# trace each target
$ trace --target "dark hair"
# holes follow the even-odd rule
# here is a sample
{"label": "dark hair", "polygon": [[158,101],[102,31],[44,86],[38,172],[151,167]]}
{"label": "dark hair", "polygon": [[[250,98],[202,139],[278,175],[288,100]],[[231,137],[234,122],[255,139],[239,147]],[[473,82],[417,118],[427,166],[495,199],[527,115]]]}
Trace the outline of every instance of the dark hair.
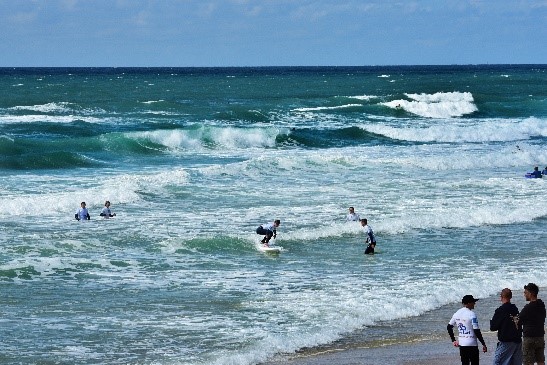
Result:
{"label": "dark hair", "polygon": [[366,218],[362,218],[364,219],[360,219],[360,221],[365,223],[366,225],[368,222]]}
{"label": "dark hair", "polygon": [[280,220],[279,219],[275,219],[277,220],[274,220],[274,224],[275,223],[279,225],[280,224]]}
{"label": "dark hair", "polygon": [[537,285],[533,283],[530,283],[526,285],[525,284],[524,289],[529,291],[531,293],[537,296],[539,292],[539,289]]}

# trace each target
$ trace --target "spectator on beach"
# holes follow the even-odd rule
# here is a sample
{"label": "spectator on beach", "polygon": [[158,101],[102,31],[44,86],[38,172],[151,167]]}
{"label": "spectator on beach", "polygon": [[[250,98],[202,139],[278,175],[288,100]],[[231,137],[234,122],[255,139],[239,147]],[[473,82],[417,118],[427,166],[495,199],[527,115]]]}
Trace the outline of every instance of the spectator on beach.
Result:
{"label": "spectator on beach", "polygon": [[355,212],[354,207],[349,207],[349,212],[346,218],[346,220],[347,222],[352,221],[358,221],[360,220],[360,216],[356,213]]}
{"label": "spectator on beach", "polygon": [[264,245],[268,245],[271,238],[276,238],[276,229],[280,224],[280,220],[277,219],[272,223],[263,224],[257,228],[256,233],[260,235],[265,235],[265,236],[261,241]]}
{"label": "spectator on beach", "polygon": [[376,241],[375,236],[372,229],[368,224],[368,222],[366,218],[365,219],[361,219],[360,222],[366,237],[365,242],[367,245],[367,247],[365,251],[365,254],[374,254],[374,250],[376,245]]}
{"label": "spectator on beach", "polygon": [[521,324],[523,329],[523,339],[522,344],[524,365],[532,365],[536,363],[540,365],[545,365],[545,354],[544,356],[545,343],[544,336],[545,332],[544,327],[546,315],[546,309],[543,301],[537,298],[539,290],[538,286],[532,282],[524,286],[524,297],[528,303],[523,308],[519,316],[519,324]]}
{"label": "spectator on beach", "polygon": [[[462,365],[479,365],[479,353],[477,340],[480,341],[483,347],[482,351],[487,353],[487,348],[479,327],[477,316],[473,310],[478,299],[476,299],[471,295],[465,295],[462,299],[463,308],[459,309],[452,317],[447,326],[447,330],[454,346],[459,348],[461,361]],[[458,339],[456,340],[453,329],[456,325],[458,329]]]}
{"label": "spectator on beach", "polygon": [[85,202],[81,202],[80,207],[75,214],[75,219],[79,220],[77,221],[84,220],[90,220],[90,216],[88,211],[86,207],[86,203]]}
{"label": "spectator on beach", "polygon": [[504,288],[500,294],[500,298],[502,305],[496,309],[494,314],[490,322],[490,330],[499,332],[497,333],[498,341],[494,356],[494,365],[522,365],[522,327],[518,324],[519,316],[519,312],[517,306],[511,303],[512,291],[508,288]]}
{"label": "spectator on beach", "polygon": [[116,216],[116,213],[112,213],[110,207],[111,203],[107,200],[105,203],[105,205],[102,210],[100,214],[100,216],[104,217],[105,218],[110,218]]}

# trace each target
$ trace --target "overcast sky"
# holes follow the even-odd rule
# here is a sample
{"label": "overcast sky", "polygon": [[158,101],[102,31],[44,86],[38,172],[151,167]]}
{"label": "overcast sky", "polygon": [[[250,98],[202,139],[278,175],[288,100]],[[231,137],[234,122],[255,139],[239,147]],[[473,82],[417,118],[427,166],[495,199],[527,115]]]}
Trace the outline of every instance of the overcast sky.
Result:
{"label": "overcast sky", "polygon": [[547,0],[226,0],[0,0],[0,66],[309,66],[441,64],[547,63]]}

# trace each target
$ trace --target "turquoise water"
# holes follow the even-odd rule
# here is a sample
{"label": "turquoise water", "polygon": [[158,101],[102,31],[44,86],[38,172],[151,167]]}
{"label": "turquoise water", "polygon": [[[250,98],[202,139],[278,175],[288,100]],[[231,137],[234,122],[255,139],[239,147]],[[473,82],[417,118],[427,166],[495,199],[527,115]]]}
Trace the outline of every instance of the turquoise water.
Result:
{"label": "turquoise water", "polygon": [[[0,363],[141,364],[255,364],[275,356],[348,338],[357,331],[373,338],[382,337],[386,321],[398,321],[458,302],[465,293],[484,298],[507,286],[517,288],[532,280],[541,286],[547,285],[545,179],[524,179],[524,174],[535,166],[547,167],[547,65],[524,66],[442,66],[344,68],[102,69],[0,69],[0,225],[0,288],[2,308],[0,319]],[[276,243],[285,249],[277,256],[257,251],[255,227],[277,218],[282,221]],[[343,222],[350,204],[372,225],[378,240],[378,255],[366,258],[360,225]],[[90,222],[76,222],[73,215],[82,200],[86,202],[92,218]],[[98,217],[105,200],[110,200],[117,216],[109,221]]]}

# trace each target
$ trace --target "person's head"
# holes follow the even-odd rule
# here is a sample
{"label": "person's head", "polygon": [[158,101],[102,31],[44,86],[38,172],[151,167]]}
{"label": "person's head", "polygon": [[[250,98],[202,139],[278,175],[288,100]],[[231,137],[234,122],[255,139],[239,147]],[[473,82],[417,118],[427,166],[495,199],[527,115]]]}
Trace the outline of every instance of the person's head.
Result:
{"label": "person's head", "polygon": [[512,297],[512,291],[508,288],[503,288],[500,294],[500,299],[502,303],[509,303]]}
{"label": "person's head", "polygon": [[106,200],[104,205],[107,207],[109,207],[111,205],[110,201],[107,200],[107,202]]}
{"label": "person's head", "polygon": [[278,219],[274,220],[274,225],[275,227],[279,227],[280,223],[280,221],[281,220]]}
{"label": "person's head", "polygon": [[471,295],[465,295],[462,299],[462,305],[470,309],[474,309],[475,305],[475,303],[480,299],[476,299]]}
{"label": "person's head", "polygon": [[528,301],[535,301],[539,292],[539,289],[537,285],[533,283],[528,283],[528,284],[524,286],[524,296],[527,302]]}
{"label": "person's head", "polygon": [[85,202],[81,202],[80,206],[83,208],[87,207],[86,206],[86,203]]}
{"label": "person's head", "polygon": [[362,226],[364,226],[368,224],[368,222],[366,218],[362,218],[364,219],[360,219],[360,222]]}
{"label": "person's head", "polygon": [[352,214],[354,213],[354,207],[349,207],[349,213]]}
{"label": "person's head", "polygon": [[538,171],[538,166],[536,166],[535,168],[534,166],[534,171]]}

